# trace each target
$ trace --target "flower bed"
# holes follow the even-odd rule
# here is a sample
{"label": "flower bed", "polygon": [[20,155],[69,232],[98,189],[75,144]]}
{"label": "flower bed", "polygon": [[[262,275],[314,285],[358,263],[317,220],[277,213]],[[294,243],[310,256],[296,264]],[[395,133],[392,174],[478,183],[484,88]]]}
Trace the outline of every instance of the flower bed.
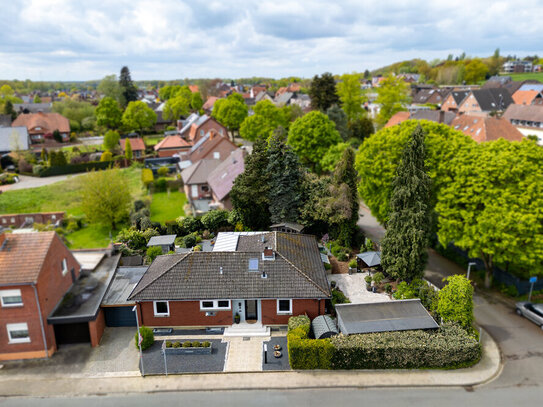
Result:
{"label": "flower bed", "polygon": [[164,341],[162,345],[162,350],[166,355],[173,354],[212,354],[212,343],[210,342],[187,341],[182,343],[178,342]]}

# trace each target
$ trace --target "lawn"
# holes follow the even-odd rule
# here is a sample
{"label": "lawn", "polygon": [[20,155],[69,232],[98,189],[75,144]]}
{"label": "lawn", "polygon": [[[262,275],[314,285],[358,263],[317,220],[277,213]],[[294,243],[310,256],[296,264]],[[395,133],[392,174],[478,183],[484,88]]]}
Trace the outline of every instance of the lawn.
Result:
{"label": "lawn", "polygon": [[[70,179],[53,184],[37,188],[10,191],[0,194],[0,213],[26,213],[56,211],[64,211],[69,215],[83,215],[80,205],[81,201],[80,196],[81,183],[86,175],[81,175]],[[93,248],[106,247],[109,243],[109,228],[97,225],[90,225],[65,236],[71,248]],[[141,185],[141,169],[133,167],[121,170],[127,175],[127,182],[133,199],[140,199],[145,195]]]}
{"label": "lawn", "polygon": [[177,218],[184,215],[184,211],[183,208],[187,201],[185,194],[178,191],[172,191],[168,192],[153,193],[152,197],[151,206],[151,221],[156,222],[164,223],[167,221],[175,220]]}
{"label": "lawn", "polygon": [[163,135],[154,135],[152,136],[144,136],[144,142],[147,147],[151,147],[154,146],[160,142],[164,137]]}
{"label": "lawn", "polygon": [[511,77],[513,81],[520,81],[534,79],[543,82],[543,72],[529,72],[527,73],[518,73],[502,74],[502,76],[509,76]]}

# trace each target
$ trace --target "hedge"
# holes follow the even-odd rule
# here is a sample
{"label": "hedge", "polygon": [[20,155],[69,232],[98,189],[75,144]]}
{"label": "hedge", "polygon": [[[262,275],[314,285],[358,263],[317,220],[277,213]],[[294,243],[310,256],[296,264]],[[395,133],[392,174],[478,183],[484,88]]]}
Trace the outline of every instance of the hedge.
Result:
{"label": "hedge", "polygon": [[45,177],[57,175],[61,175],[78,173],[85,172],[95,169],[99,170],[106,169],[112,166],[115,163],[112,161],[107,161],[103,162],[93,162],[74,164],[69,164],[61,166],[55,166],[46,168],[39,173],[39,177]]}
{"label": "hedge", "polygon": [[291,317],[288,324],[289,330],[287,337],[288,343],[289,362],[292,369],[331,369],[331,361],[334,353],[334,349],[329,339],[309,339],[308,336],[310,331],[311,323],[309,317],[305,316],[298,316],[296,317]]}
{"label": "hedge", "polygon": [[438,331],[424,331],[423,330],[375,333],[347,336],[339,335],[329,339],[335,350],[331,363],[331,369],[353,369],[436,368],[456,368],[469,366],[477,362],[481,356],[481,348],[477,340],[458,324],[446,323]]}

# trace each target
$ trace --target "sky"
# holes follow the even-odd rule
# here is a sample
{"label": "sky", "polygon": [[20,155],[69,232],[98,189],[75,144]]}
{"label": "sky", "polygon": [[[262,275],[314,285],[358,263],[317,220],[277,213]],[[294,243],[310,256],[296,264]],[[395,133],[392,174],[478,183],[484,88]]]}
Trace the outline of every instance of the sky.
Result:
{"label": "sky", "polygon": [[430,60],[465,53],[470,56],[489,56],[499,47],[502,55],[543,55],[543,36],[541,32],[542,0],[499,1],[493,0],[271,0],[204,0],[0,0],[0,79],[63,80],[91,80],[118,73],[123,65],[129,66],[133,80],[200,78],[282,77],[291,76],[310,77],[327,71],[337,74],[370,70],[402,60],[416,58]]}

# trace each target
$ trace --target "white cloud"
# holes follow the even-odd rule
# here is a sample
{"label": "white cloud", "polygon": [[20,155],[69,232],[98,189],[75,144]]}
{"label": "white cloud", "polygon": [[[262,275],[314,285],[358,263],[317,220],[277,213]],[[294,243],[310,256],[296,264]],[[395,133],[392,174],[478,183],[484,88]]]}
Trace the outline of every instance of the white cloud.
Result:
{"label": "white cloud", "polygon": [[190,77],[235,77],[259,75],[279,77],[289,75],[311,76],[326,71],[338,73],[375,68],[401,59],[418,57],[430,59],[464,51],[469,55],[490,55],[497,46],[505,53],[525,54],[542,52],[539,31],[543,6],[539,0],[523,0],[521,4],[508,1],[468,0],[422,2],[402,0],[348,0],[332,2],[328,0],[299,1],[279,0],[244,1],[176,0],[106,0],[95,2],[84,2],[73,0],[28,0],[3,4],[0,22],[4,28],[0,33],[0,78],[10,78],[43,80],[96,79],[119,71],[121,66],[128,65],[135,79],[168,79]]}

